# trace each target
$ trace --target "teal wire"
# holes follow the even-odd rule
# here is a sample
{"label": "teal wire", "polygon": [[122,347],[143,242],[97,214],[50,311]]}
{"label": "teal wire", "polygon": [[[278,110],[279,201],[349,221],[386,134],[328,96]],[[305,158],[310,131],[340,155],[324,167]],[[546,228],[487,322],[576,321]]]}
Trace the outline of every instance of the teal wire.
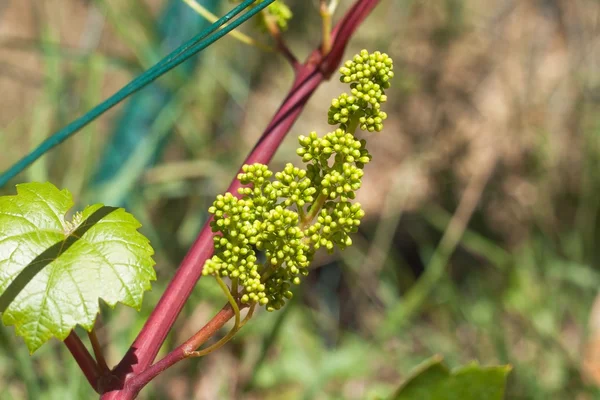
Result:
{"label": "teal wire", "polygon": [[276,0],[265,0],[238,18],[226,27],[214,32],[257,0],[245,0],[206,29],[186,42],[129,83],[113,95],[89,111],[60,130],[53,134],[27,155],[17,162],[0,176],[0,187],[4,186],[7,182],[25,169],[47,152],[61,143],[130,95],[141,89],[195,54],[201,51],[252,17],[270,4]]}

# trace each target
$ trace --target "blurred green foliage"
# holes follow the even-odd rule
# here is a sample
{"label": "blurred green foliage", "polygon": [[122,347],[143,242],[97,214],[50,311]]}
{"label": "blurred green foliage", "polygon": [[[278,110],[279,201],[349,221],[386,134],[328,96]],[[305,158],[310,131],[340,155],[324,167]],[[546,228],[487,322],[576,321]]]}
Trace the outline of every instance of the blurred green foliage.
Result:
{"label": "blurred green foliage", "polygon": [[475,363],[459,368],[451,372],[443,365],[441,357],[434,357],[417,367],[415,371],[390,399],[397,400],[409,400],[413,399],[434,400],[477,400],[481,399],[500,400],[504,399],[504,389],[507,375],[510,371],[510,366],[491,367],[483,368]]}
{"label": "blurred green foliage", "polygon": [[[599,285],[600,129],[596,54],[590,50],[599,43],[594,18],[600,5],[591,0],[514,1],[482,0],[405,1],[384,0],[351,42],[350,55],[361,48],[385,50],[396,61],[398,93],[390,93],[386,134],[369,136],[374,159],[358,197],[368,213],[352,248],[321,259],[293,301],[279,313],[258,313],[229,345],[202,359],[181,363],[161,376],[139,396],[145,399],[372,399],[389,397],[417,364],[439,353],[451,369],[476,359],[481,365],[512,364],[506,399],[592,399],[598,396],[594,340],[598,338],[594,305]],[[131,154],[119,175],[94,186],[93,179],[108,138],[125,108],[119,108],[44,157],[1,192],[12,193],[16,182],[48,180],[90,203],[116,201],[122,196],[156,249],[158,279],[139,314],[119,306],[114,312],[103,306],[99,334],[111,364],[117,362],[132,342],[206,218],[211,200],[225,188],[287,91],[293,74],[283,59],[225,38],[204,52],[165,105],[154,110],[147,136]],[[0,36],[0,144],[5,150],[0,166],[3,170],[46,136],[105,97],[162,54],[159,24],[167,0],[92,1],[54,0],[50,2],[14,2],[0,9],[3,30]],[[0,385],[3,399],[80,399],[94,396],[64,346],[54,342],[29,358],[25,345],[8,328],[0,327]],[[175,346],[199,329],[226,301],[213,280],[201,279],[162,351]],[[318,91],[275,158],[275,170],[293,158],[298,134],[329,129],[323,122],[332,97],[340,91],[334,81]],[[316,6],[289,2],[294,14],[285,37],[301,57],[318,43],[320,22]],[[491,159],[494,167],[481,180],[471,213],[459,214],[465,192]],[[450,228],[457,216],[466,216],[464,233]],[[427,285],[417,284],[428,269]],[[170,88],[167,78],[154,84]],[[340,0],[340,12],[352,2]],[[221,13],[230,4],[220,1]]]}

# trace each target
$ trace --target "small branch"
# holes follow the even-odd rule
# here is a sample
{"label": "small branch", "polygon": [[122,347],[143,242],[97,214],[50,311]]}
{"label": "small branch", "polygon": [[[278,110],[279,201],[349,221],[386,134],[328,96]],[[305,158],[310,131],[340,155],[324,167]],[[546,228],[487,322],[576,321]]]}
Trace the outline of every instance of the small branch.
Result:
{"label": "small branch", "polygon": [[138,375],[131,379],[129,383],[130,391],[137,393],[148,383],[162,372],[180,361],[190,357],[194,350],[198,348],[206,342],[228,322],[236,314],[229,303],[228,303],[199,331],[184,343],[179,346],[168,354],[162,359],[145,370]]}
{"label": "small branch", "polygon": [[255,310],[257,303],[253,303],[250,307],[245,318],[244,319],[240,324],[240,329],[251,319]]}
{"label": "small branch", "polygon": [[303,231],[306,229],[318,214],[322,208],[327,199],[327,196],[320,193],[316,200],[311,206],[308,212],[302,220],[300,226]]}
{"label": "small branch", "polygon": [[234,312],[235,318],[235,327],[239,326],[240,320],[240,309],[237,303],[238,299],[234,298],[231,292],[227,286],[223,281],[219,275],[214,275],[219,285],[226,296],[228,300],[229,304],[232,308]]}
{"label": "small branch", "polygon": [[274,20],[268,16],[265,15],[264,20],[268,31],[275,41],[277,50],[286,58],[291,65],[295,72],[299,72],[298,71],[301,65],[295,56],[289,48],[281,35],[281,31]]}
{"label": "small branch", "polygon": [[238,285],[239,279],[237,278],[231,278],[231,294],[233,297],[238,298],[239,293],[238,292]]}
{"label": "small branch", "polygon": [[79,337],[73,330],[68,337],[63,341],[87,379],[89,383],[96,392],[100,393],[98,386],[98,378],[101,374],[100,368]]}
{"label": "small branch", "polygon": [[[230,302],[223,307],[203,328],[181,345],[172,351],[159,361],[138,375],[130,381],[127,389],[131,393],[138,393],[144,386],[161,373],[175,364],[187,358],[203,356],[219,348],[223,345],[252,318],[256,304],[252,304],[249,308],[248,312],[243,321],[239,322],[240,316],[239,314],[240,308],[236,302],[234,308],[231,302],[232,298],[229,298]],[[236,318],[235,324],[232,330],[226,336],[210,347],[200,351],[194,351],[205,343],[225,325],[232,317]]]}
{"label": "small branch", "polygon": [[194,350],[189,352],[188,355],[190,357],[200,357],[210,353],[218,349],[228,342],[236,334],[240,327],[240,310],[238,306],[237,301],[232,295],[231,292],[227,286],[223,281],[219,275],[214,275],[219,285],[227,297],[230,305],[234,312],[235,320],[234,325],[228,333],[227,335],[222,338],[216,343],[203,350]]}
{"label": "small branch", "polygon": [[188,357],[201,357],[211,353],[217,350],[230,341],[239,330],[239,324],[234,326],[228,333],[228,334],[212,345],[206,348],[201,350],[197,350],[190,352],[185,355]]}
{"label": "small branch", "polygon": [[278,263],[273,265],[269,262],[265,262],[261,271],[261,282],[264,283],[274,274],[277,269],[281,266],[282,262],[278,262]]}
{"label": "small branch", "polygon": [[92,347],[100,372],[103,374],[109,373],[110,369],[107,364],[100,344],[96,334],[95,328],[94,327],[88,334]]}
{"label": "small branch", "polygon": [[[235,316],[235,312],[229,303],[228,303],[200,330],[180,346],[177,348],[182,348],[185,354],[190,355],[193,351],[201,346],[209,340],[225,323]],[[246,307],[245,305],[241,305],[240,308]]]}
{"label": "small branch", "polygon": [[201,357],[211,353],[217,350],[230,341],[241,328],[252,318],[254,311],[256,307],[256,303],[253,303],[250,307],[244,320],[240,322],[240,315],[238,306],[234,303],[229,303],[234,311],[235,321],[234,325],[227,335],[222,338],[216,343],[204,349],[200,350],[192,351],[187,353],[187,357]]}
{"label": "small branch", "polygon": [[365,114],[363,110],[360,110],[354,113],[354,114],[348,122],[345,131],[354,135],[359,124],[360,120],[360,118],[364,116]]}
{"label": "small branch", "polygon": [[330,9],[327,4],[327,0],[320,0],[320,13],[322,20],[322,38],[321,51],[324,57],[326,55],[330,52],[332,45],[331,37],[332,19],[332,13]]}

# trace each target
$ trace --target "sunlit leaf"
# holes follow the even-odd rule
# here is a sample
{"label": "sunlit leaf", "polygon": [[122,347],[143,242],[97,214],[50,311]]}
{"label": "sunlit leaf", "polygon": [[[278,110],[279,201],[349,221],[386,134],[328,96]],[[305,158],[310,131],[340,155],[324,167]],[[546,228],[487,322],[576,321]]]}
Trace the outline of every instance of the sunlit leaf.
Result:
{"label": "sunlit leaf", "polygon": [[73,205],[72,195],[66,190],[60,191],[50,183],[29,183],[17,185],[17,195],[0,197],[0,308],[4,325],[14,325],[18,335],[23,337],[31,353],[52,337],[64,340],[77,324],[90,331],[99,311],[99,298],[112,307],[119,302],[137,309],[141,307],[143,293],[151,287],[150,282],[156,278],[152,256],[154,251],[146,238],[137,231],[141,224],[131,215],[121,208],[106,207],[100,204],[89,206],[75,215],[71,221],[65,220],[65,215]]}

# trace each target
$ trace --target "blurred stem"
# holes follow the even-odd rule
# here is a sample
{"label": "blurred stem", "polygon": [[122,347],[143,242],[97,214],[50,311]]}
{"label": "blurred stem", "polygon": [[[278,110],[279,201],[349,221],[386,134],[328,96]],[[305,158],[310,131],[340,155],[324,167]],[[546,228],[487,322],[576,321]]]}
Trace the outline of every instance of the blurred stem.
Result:
{"label": "blurred stem", "polygon": [[[31,135],[32,147],[43,141],[48,134],[52,123],[53,115],[51,105],[60,107],[60,94],[62,85],[61,60],[57,58],[47,57],[45,54],[45,48],[43,47],[44,55],[43,60],[45,75],[44,91],[34,110],[31,126]],[[48,180],[48,173],[47,156],[40,158],[37,162],[33,164],[28,172],[28,178],[33,181],[43,182]],[[60,44],[60,35],[52,28],[52,24],[47,21],[47,13],[44,12],[39,21],[42,25],[40,30],[41,42],[45,43],[54,42]]]}
{"label": "blurred stem", "polygon": [[320,0],[320,13],[322,20],[322,42],[321,51],[324,57],[331,51],[332,43],[331,37],[332,21],[332,15],[334,11],[337,6],[338,0],[332,0],[328,6],[327,4],[327,0]]}
{"label": "blurred stem", "polygon": [[242,328],[252,317],[254,313],[257,303],[254,303],[250,306],[245,318],[244,319],[240,324],[239,328]]}
{"label": "blurred stem", "polygon": [[[229,34],[230,35],[237,40],[245,44],[256,47],[262,50],[270,52],[274,52],[274,49],[266,44],[248,36],[245,34],[236,30],[232,30]],[[212,13],[199,3],[195,0],[181,0],[184,2],[197,13],[211,23],[217,22],[218,17]]]}
{"label": "blurred stem", "polygon": [[78,336],[73,330],[64,341],[64,343],[81,369],[89,383],[96,392],[100,393],[98,389],[98,378],[101,374],[101,371],[98,365]]}
{"label": "blurred stem", "polygon": [[136,1],[132,2],[110,2],[106,0],[93,0],[94,4],[103,11],[111,24],[119,36],[135,56],[142,67],[146,69],[158,61],[160,57],[154,49],[158,48],[157,43],[157,33],[147,24],[142,19],[147,18],[141,3]]}
{"label": "blurred stem", "polygon": [[[483,257],[499,269],[504,269],[511,260],[510,254],[500,246],[496,245],[493,241],[474,231],[466,229],[463,234],[461,242],[466,249],[474,253]],[[433,204],[422,209],[422,214],[426,222],[427,222],[435,228],[443,232],[449,225],[453,216],[437,204]]]}
{"label": "blurred stem", "polygon": [[[139,64],[144,69],[148,69],[157,63],[161,62],[161,55],[158,51],[160,48],[160,36],[151,23],[152,18],[145,2],[139,0],[121,1],[97,0],[92,0],[100,10],[104,12],[110,24],[114,27],[117,34],[133,53]],[[185,81],[184,77],[179,69],[175,69],[155,83],[171,89],[177,89],[181,83]]]}
{"label": "blurred stem", "polygon": [[100,372],[104,374],[110,371],[110,369],[107,364],[99,341],[96,332],[95,328],[94,326],[88,334],[92,347]]}
{"label": "blurred stem", "polygon": [[[596,223],[599,211],[597,198],[597,194],[600,189],[600,182],[597,172],[600,166],[600,143],[598,140],[598,133],[600,129],[599,121],[595,121],[590,127],[586,126],[583,130],[583,145],[581,150],[583,155],[583,161],[580,191],[581,195],[578,203],[575,215],[576,232],[580,235],[580,254],[575,258],[580,262],[584,263],[597,264],[598,259],[597,232],[597,227]],[[580,104],[577,108],[582,113],[593,115],[593,111],[586,109]]]}
{"label": "blurred stem", "polygon": [[[79,197],[83,190],[87,173],[91,168],[95,160],[96,149],[94,148],[97,129],[95,125],[92,125],[87,128],[86,134],[79,138],[81,145],[75,153],[73,162],[79,167],[74,168],[70,168],[66,171],[62,186],[69,188],[75,197]],[[91,53],[87,67],[87,86],[83,98],[84,109],[88,109],[101,100],[102,92],[102,88],[106,72],[106,68],[103,60]]]}
{"label": "blurred stem", "polygon": [[[47,129],[51,124],[51,110],[45,99],[42,99],[36,106],[32,114],[31,129],[30,134],[32,147],[43,141],[47,133]],[[35,162],[28,171],[28,180],[33,181],[43,182],[48,180],[47,156],[45,155]]]}
{"label": "blurred stem", "polygon": [[125,200],[126,195],[132,191],[138,181],[138,178],[143,172],[154,154],[154,150],[160,141],[170,133],[172,128],[185,111],[189,103],[192,99],[192,91],[189,85],[180,89],[175,92],[172,99],[162,108],[152,124],[149,131],[133,152],[130,153],[126,162],[117,174],[110,180],[97,185],[86,193],[85,200],[106,203],[110,202],[121,203]]}
{"label": "blurred stem", "polygon": [[144,174],[143,181],[146,184],[156,184],[177,182],[189,179],[210,178],[217,182],[228,178],[230,175],[225,176],[227,169],[213,161],[199,159],[191,160],[177,161],[161,164],[148,169]]}
{"label": "blurred stem", "polygon": [[275,41],[277,49],[288,61],[291,65],[295,72],[297,72],[301,66],[296,57],[289,48],[284,40],[281,35],[281,31],[274,18],[268,15],[266,11],[263,10],[262,12],[267,30],[272,37]]}
{"label": "blurred stem", "polygon": [[388,322],[388,329],[396,329],[399,324],[405,323],[417,312],[438,283],[443,278],[446,266],[451,256],[461,239],[490,176],[496,164],[496,156],[494,155],[488,159],[486,164],[481,167],[478,174],[471,179],[461,199],[457,209],[446,230],[424,273],[404,297],[403,301],[391,310],[389,315],[393,316]]}
{"label": "blurred stem", "polygon": [[[16,52],[38,52],[43,54],[44,58],[52,57],[85,64],[89,63],[89,52],[85,49],[70,47],[55,42],[17,37],[5,37],[0,42],[0,48]],[[139,73],[140,69],[138,63],[132,62],[126,58],[98,51],[94,51],[94,57],[109,66],[118,70],[124,70],[133,73]]]}

